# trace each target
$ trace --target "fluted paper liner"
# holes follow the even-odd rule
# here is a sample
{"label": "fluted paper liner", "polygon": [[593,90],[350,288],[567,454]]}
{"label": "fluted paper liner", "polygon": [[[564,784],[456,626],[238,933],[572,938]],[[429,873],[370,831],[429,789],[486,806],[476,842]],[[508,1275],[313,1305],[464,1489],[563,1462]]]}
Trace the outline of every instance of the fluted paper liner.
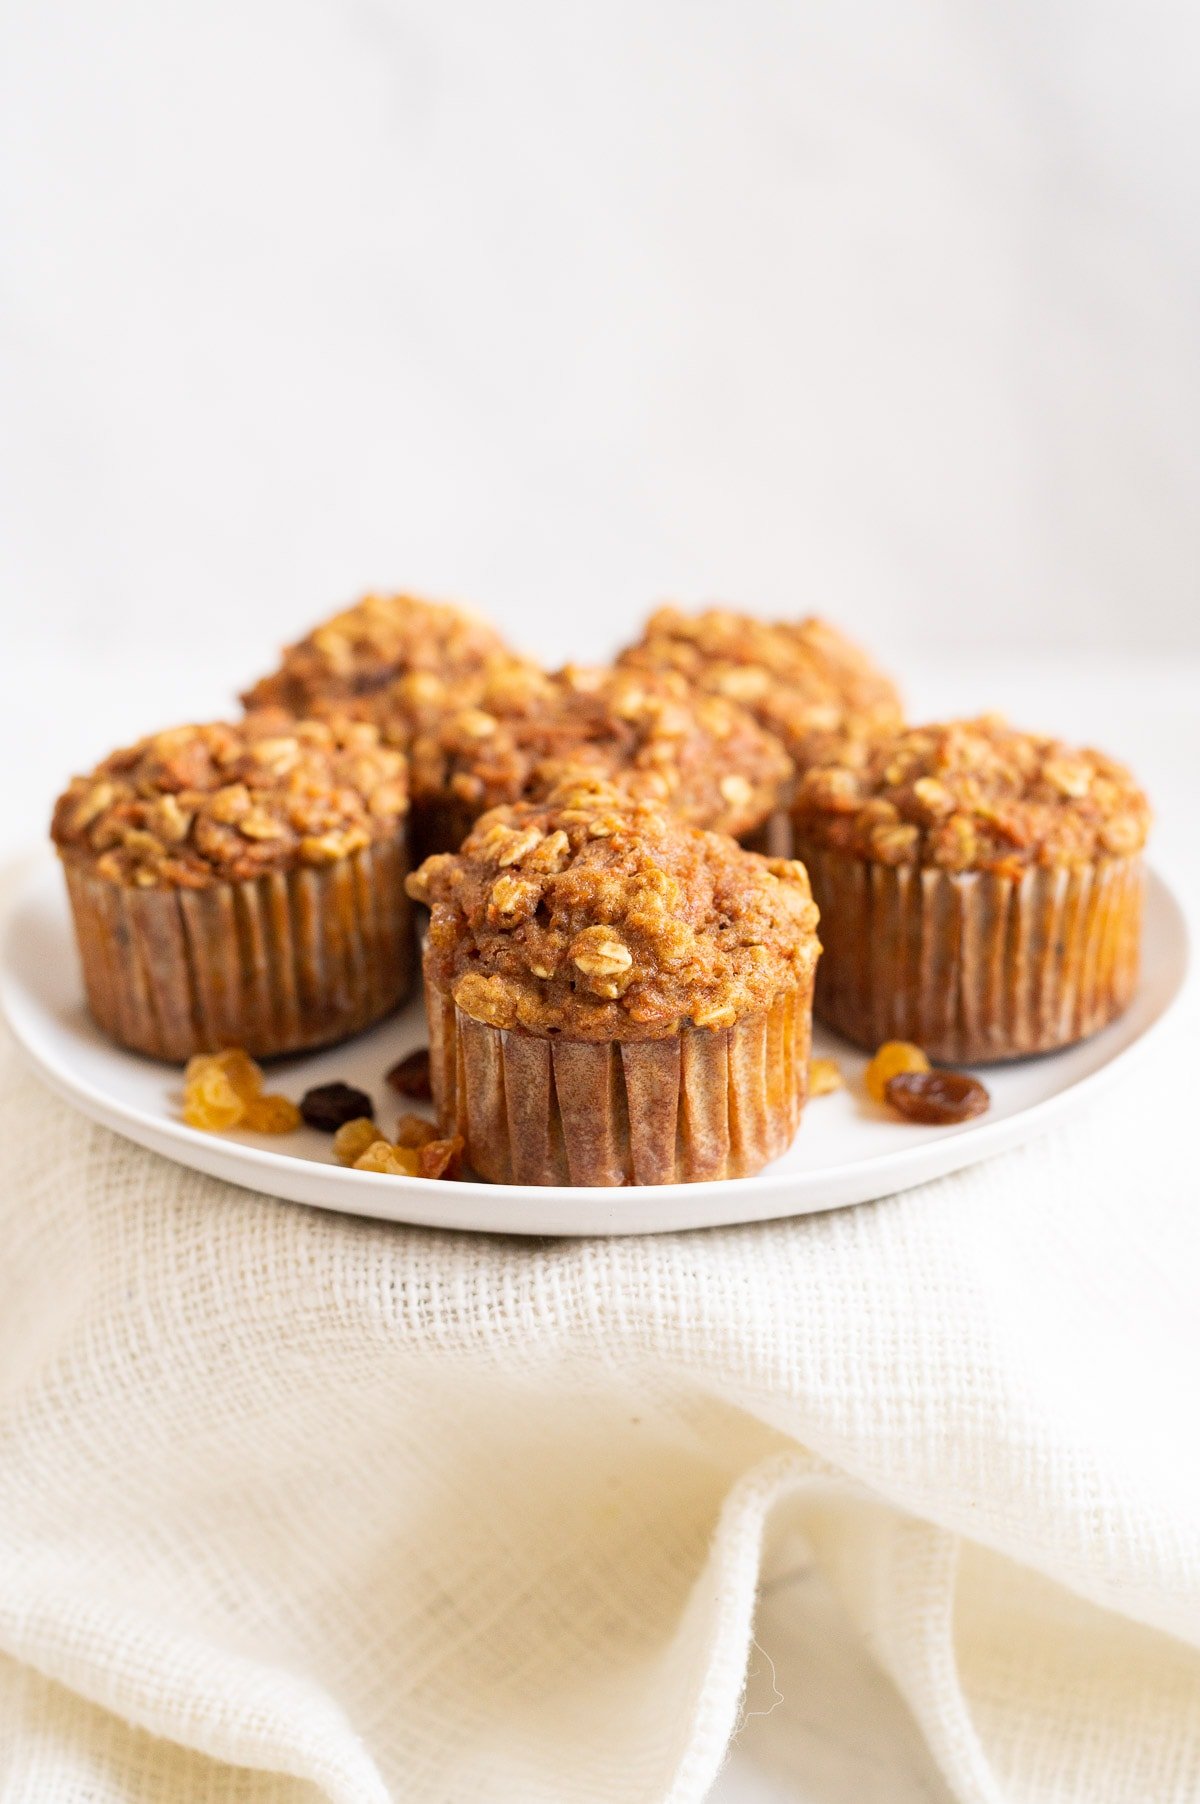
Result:
{"label": "fluted paper liner", "polygon": [[768,1007],[723,1030],[686,1026],[669,1038],[628,1042],[589,1042],[494,1028],[465,1015],[446,992],[427,981],[432,1087],[443,1133],[463,1135],[467,1161],[479,1177],[492,1182],[528,1185],[637,1185],[692,1182],[749,1175],[786,1150],[797,1130],[806,1097],[811,1035],[812,978]]}
{"label": "fluted paper liner", "polygon": [[739,842],[744,848],[765,856],[787,858],[791,856],[792,829],[791,815],[786,808],[778,807],[757,827],[739,836]]}
{"label": "fluted paper liner", "polygon": [[1017,882],[988,872],[958,873],[868,861],[807,843],[800,835],[795,854],[804,861],[820,913],[823,950],[816,981],[816,1017],[855,1043],[871,1050],[890,1038],[914,1041],[938,1062],[979,1064],[1054,1050],[1086,1038],[1116,1017],[1131,1002],[1139,972],[1143,877],[1140,857],[1104,859],[1081,867],[1032,867]]}
{"label": "fluted paper liner", "polygon": [[238,1045],[257,1058],[287,1053],[340,1040],[370,1025],[402,1002],[411,987],[413,959],[410,905],[404,893],[405,839],[402,833],[325,866],[194,889],[131,887],[100,878],[71,860],[65,866],[89,1008],[100,1028],[124,1045],[154,1057],[180,1063],[196,1053]]}

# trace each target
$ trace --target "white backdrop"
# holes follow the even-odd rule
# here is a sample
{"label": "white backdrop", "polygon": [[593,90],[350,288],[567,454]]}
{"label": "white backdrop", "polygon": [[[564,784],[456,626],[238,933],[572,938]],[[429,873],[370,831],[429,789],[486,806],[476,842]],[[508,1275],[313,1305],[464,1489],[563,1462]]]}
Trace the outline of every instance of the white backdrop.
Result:
{"label": "white backdrop", "polygon": [[255,673],[280,637],[372,583],[478,598],[550,655],[599,652],[655,595],[726,596],[775,609],[824,608],[885,648],[1200,647],[1200,330],[1200,169],[1193,93],[1200,27],[1182,0],[890,4],[491,0],[6,0],[0,46],[4,641],[35,662],[157,659],[168,639],[239,677]]}

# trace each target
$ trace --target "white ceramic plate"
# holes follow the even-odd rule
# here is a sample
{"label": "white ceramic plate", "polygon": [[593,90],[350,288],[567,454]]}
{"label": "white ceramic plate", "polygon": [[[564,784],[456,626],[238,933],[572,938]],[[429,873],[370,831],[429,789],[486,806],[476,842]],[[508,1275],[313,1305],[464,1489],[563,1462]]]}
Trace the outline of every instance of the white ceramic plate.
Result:
{"label": "white ceramic plate", "polygon": [[[791,1150],[752,1179],[638,1188],[540,1188],[396,1178],[344,1169],[332,1163],[329,1137],[306,1128],[276,1140],[245,1134],[214,1136],[190,1129],[179,1120],[179,1071],[118,1049],[101,1036],[86,1013],[65,898],[57,865],[47,860],[35,868],[12,901],[0,947],[0,1001],[18,1041],[46,1083],[92,1118],[169,1158],[271,1196],[354,1214],[449,1228],[538,1235],[642,1233],[744,1222],[813,1212],[875,1199],[973,1163],[1026,1139],[1096,1088],[1160,1021],[1184,984],[1188,936],[1182,913],[1167,885],[1152,872],[1148,883],[1144,972],[1137,998],[1121,1020],[1080,1047],[982,1072],[993,1099],[989,1114],[960,1128],[923,1128],[905,1122],[867,1101],[860,1081],[865,1057],[818,1029],[815,1053],[836,1055],[848,1079],[847,1089],[811,1103]],[[269,1087],[295,1097],[314,1084],[341,1078],[371,1093],[385,1129],[404,1106],[382,1080],[395,1059],[425,1041],[424,1012],[417,1001],[384,1025],[343,1046],[271,1065]]]}

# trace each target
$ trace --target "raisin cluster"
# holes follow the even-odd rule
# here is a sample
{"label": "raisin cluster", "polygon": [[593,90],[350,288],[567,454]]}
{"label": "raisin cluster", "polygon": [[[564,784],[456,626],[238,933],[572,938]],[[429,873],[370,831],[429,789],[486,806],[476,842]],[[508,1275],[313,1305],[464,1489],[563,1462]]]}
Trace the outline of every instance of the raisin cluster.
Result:
{"label": "raisin cluster", "polygon": [[292,1132],[301,1125],[301,1114],[296,1105],[283,1095],[264,1093],[262,1068],[242,1049],[232,1048],[210,1055],[196,1055],[185,1069],[183,1119],[191,1127],[211,1132],[225,1132],[237,1126],[268,1135]]}

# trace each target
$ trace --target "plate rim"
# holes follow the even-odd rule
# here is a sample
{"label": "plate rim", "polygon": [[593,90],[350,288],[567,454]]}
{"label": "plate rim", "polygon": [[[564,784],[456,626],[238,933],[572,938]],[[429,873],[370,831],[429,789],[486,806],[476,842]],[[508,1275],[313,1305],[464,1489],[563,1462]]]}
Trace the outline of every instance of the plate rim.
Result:
{"label": "plate rim", "polygon": [[[998,1154],[1014,1143],[1036,1136],[1059,1113],[1084,1101],[1145,1048],[1174,1011],[1188,984],[1191,956],[1189,925],[1180,898],[1156,866],[1146,863],[1146,885],[1173,916],[1178,957],[1172,989],[1140,1031],[1100,1064],[1053,1093],[990,1121],[984,1118],[907,1147],[870,1154],[809,1173],[765,1171],[741,1178],[649,1186],[560,1186],[492,1185],[473,1180],[434,1180],[367,1172],[346,1173],[340,1166],[205,1133],[112,1096],[69,1069],[28,1030],[37,1010],[21,1003],[31,995],[28,984],[16,975],[10,947],[22,907],[33,901],[56,861],[44,852],[18,862],[0,908],[0,1009],[24,1058],[58,1097],[113,1131],[184,1166],[220,1177],[260,1195],[373,1219],[480,1232],[554,1237],[670,1231],[822,1212],[888,1196]],[[510,1213],[548,1214],[565,1200],[572,1213],[589,1214],[590,1224],[512,1226]],[[294,1190],[345,1177],[354,1185],[344,1202],[298,1196]],[[818,1180],[827,1191],[856,1191],[828,1202],[789,1198],[787,1192]],[[269,1174],[293,1174],[296,1184],[282,1191]],[[489,1223],[481,1218],[494,1212],[506,1217]],[[876,1175],[888,1172],[882,1188]],[[430,1198],[428,1208],[411,1206]],[[769,1206],[773,1193],[782,1206]]]}

